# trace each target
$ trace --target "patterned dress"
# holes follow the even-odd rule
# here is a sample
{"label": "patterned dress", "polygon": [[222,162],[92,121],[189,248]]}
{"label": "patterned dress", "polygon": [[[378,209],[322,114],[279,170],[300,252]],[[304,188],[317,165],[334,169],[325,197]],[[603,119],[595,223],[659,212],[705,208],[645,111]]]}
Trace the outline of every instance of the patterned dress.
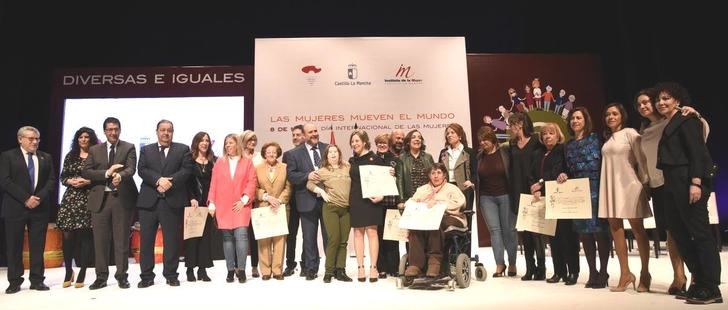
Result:
{"label": "patterned dress", "polygon": [[598,218],[599,204],[599,185],[601,165],[601,148],[599,139],[596,133],[592,133],[585,138],[578,140],[573,139],[567,142],[565,152],[567,169],[569,178],[589,178],[590,184],[592,215],[592,219],[573,219],[574,230],[579,233],[591,233],[604,232],[608,231],[608,221]]}
{"label": "patterned dress", "polygon": [[61,174],[61,181],[63,185],[67,187],[63,196],[57,218],[57,227],[63,231],[69,231],[79,229],[86,229],[91,228],[91,214],[87,207],[87,200],[90,187],[76,188],[66,184],[67,180],[81,176],[82,167],[84,159],[77,154],[72,154],[70,151],[65,157]]}

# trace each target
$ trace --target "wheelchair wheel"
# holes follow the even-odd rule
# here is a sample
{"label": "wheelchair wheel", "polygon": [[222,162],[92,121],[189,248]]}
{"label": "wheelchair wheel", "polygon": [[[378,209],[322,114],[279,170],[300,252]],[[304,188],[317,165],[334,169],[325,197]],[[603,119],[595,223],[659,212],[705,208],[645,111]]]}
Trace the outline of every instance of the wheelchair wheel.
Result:
{"label": "wheelchair wheel", "polygon": [[485,281],[487,278],[487,271],[485,267],[480,263],[476,263],[475,270],[475,279],[479,281]]}
{"label": "wheelchair wheel", "polygon": [[399,269],[399,274],[400,276],[404,276],[405,272],[407,266],[408,254],[403,254],[400,260]]}
{"label": "wheelchair wheel", "polygon": [[470,274],[470,257],[466,254],[459,254],[456,259],[455,272],[455,279],[457,283],[460,288],[465,288],[469,287],[471,275]]}

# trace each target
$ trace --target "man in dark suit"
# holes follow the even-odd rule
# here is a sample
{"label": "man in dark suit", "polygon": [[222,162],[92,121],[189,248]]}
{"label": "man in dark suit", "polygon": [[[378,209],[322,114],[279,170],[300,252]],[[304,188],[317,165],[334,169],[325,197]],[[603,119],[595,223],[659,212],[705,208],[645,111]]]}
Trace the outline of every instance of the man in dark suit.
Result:
{"label": "man in dark suit", "polygon": [[8,267],[7,274],[9,284],[5,294],[12,294],[18,292],[23,281],[24,268],[22,259],[24,232],[27,225],[28,233],[30,268],[30,289],[44,291],[50,288],[44,284],[44,251],[52,194],[57,185],[57,179],[54,169],[53,160],[49,154],[38,150],[40,134],[36,128],[30,126],[20,127],[17,133],[19,147],[3,152],[0,156],[0,188],[3,192],[2,211],[1,215],[5,220],[5,231]]}
{"label": "man in dark suit", "polygon": [[[303,238],[303,272],[307,280],[314,280],[317,276],[319,265],[318,245],[317,241],[318,231],[318,224],[321,218],[323,199],[307,189],[306,184],[308,180],[318,181],[320,178],[317,172],[320,166],[321,156],[327,144],[319,142],[319,136],[317,127],[311,123],[303,126],[305,143],[291,150],[287,159],[287,173],[289,181],[294,185],[296,206],[300,215]],[[326,234],[324,225],[321,224],[324,238],[324,244],[326,244]]]}
{"label": "man in dark suit", "polygon": [[[298,232],[300,221],[300,216],[296,208],[295,197],[292,195],[289,200],[289,209],[288,228],[289,234],[287,235],[286,246],[286,267],[283,273],[284,276],[290,276],[294,274],[297,265],[295,257],[296,253],[297,232]],[[292,141],[294,148],[304,143],[303,126],[299,124],[293,127],[291,131],[292,133]],[[283,153],[282,159],[283,163],[287,163],[289,154],[294,149],[292,149]],[[301,275],[305,277],[304,269],[301,267]],[[303,256],[302,254],[301,265],[303,267]]]}
{"label": "man in dark suit", "polygon": [[119,119],[112,117],[104,119],[103,125],[104,133],[107,139],[105,143],[92,146],[83,167],[82,176],[92,181],[92,186],[88,195],[88,208],[91,212],[94,239],[96,279],[89,289],[94,290],[106,287],[109,273],[108,266],[109,247],[113,235],[114,253],[114,259],[116,267],[115,277],[120,288],[125,289],[130,287],[127,274],[128,266],[130,230],[130,223],[138,193],[133,177],[136,171],[136,153],[134,144],[119,140],[121,129]]}
{"label": "man in dark suit", "polygon": [[174,129],[171,120],[160,120],[157,125],[156,133],[158,138],[158,143],[150,144],[141,148],[138,166],[139,175],[142,179],[141,188],[137,203],[139,210],[139,215],[141,235],[140,255],[141,281],[137,287],[144,288],[154,285],[154,248],[157,229],[161,225],[164,245],[163,254],[163,275],[166,279],[166,283],[171,286],[180,286],[177,269],[179,262],[178,245],[181,233],[180,228],[182,223],[183,209],[188,202],[185,185],[190,173],[191,162],[186,159],[190,148],[186,145],[172,142]]}

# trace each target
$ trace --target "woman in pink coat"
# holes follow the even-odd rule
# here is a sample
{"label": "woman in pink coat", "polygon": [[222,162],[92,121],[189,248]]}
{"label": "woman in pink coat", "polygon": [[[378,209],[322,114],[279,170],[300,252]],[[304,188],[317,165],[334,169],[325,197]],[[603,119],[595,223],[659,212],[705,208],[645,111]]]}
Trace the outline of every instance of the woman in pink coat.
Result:
{"label": "woman in pink coat", "polygon": [[217,160],[212,172],[212,178],[208,198],[210,212],[216,217],[218,229],[222,230],[223,240],[223,249],[228,272],[226,280],[229,283],[234,281],[234,275],[238,276],[238,281],[243,284],[246,280],[245,268],[248,252],[248,227],[250,222],[251,210],[257,184],[256,173],[251,161],[243,157],[241,145],[238,134],[228,134],[224,141],[225,156]]}

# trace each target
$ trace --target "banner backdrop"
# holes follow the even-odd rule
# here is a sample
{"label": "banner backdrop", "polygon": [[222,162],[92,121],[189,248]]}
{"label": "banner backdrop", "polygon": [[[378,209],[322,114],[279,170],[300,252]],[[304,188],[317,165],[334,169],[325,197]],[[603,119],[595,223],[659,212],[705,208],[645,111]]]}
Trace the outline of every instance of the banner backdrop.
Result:
{"label": "banner backdrop", "polygon": [[[509,116],[514,112],[521,111],[527,112],[537,131],[545,122],[554,122],[560,126],[564,134],[568,136],[566,117],[569,111],[578,106],[585,106],[591,114],[595,132],[600,136],[604,126],[602,115],[606,100],[603,85],[601,64],[598,57],[592,55],[539,54],[468,54],[467,58],[468,64],[468,80],[470,91],[472,135],[482,126],[490,126],[495,129],[499,138],[504,141],[511,135],[506,125]],[[479,246],[490,246],[490,236],[482,216],[477,216]]]}
{"label": "banner backdrop", "polygon": [[426,151],[435,156],[444,145],[444,132],[447,125],[454,122],[470,129],[470,122],[465,42],[463,37],[441,37],[437,38],[308,38],[256,39],[255,52],[255,130],[261,143],[277,140],[285,150],[292,148],[290,129],[293,125],[311,123],[319,126],[320,140],[327,143],[335,140],[345,154],[352,154],[348,142],[351,132],[356,128],[366,130],[372,143],[377,134],[390,132],[395,129],[401,129],[406,133],[414,128],[420,130],[428,147]]}

